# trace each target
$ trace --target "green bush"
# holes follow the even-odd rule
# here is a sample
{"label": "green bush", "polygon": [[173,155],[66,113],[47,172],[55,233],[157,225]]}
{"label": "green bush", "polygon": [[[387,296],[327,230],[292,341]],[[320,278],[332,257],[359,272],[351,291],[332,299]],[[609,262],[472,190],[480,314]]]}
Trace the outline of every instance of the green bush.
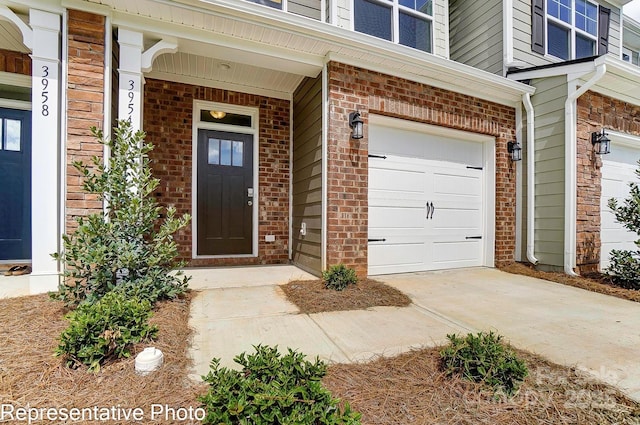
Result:
{"label": "green bush", "polygon": [[339,264],[330,267],[329,269],[322,272],[322,277],[326,288],[341,291],[351,284],[356,284],[358,279],[355,270],[347,267],[343,264]]}
{"label": "green bush", "polygon": [[[610,265],[606,272],[611,278],[614,283],[620,286],[631,289],[640,289],[640,250],[612,250],[610,258]],[[629,197],[625,199],[622,205],[618,205],[617,199],[613,198],[609,199],[608,205],[614,214],[617,222],[621,223],[624,227],[640,236],[640,189],[636,181],[629,183]],[[640,238],[635,242],[636,247],[640,248]],[[636,175],[640,178],[640,170],[636,169]]]}
{"label": "green bush", "polygon": [[199,398],[207,412],[204,424],[245,424],[249,425],[286,424],[334,424],[347,425],[360,423],[360,414],[351,411],[349,405],[345,403],[344,410],[339,409],[338,400],[332,398],[331,393],[321,384],[321,379],[326,373],[326,365],[317,358],[313,363],[305,360],[305,355],[289,349],[286,355],[280,355],[276,348],[258,345],[255,354],[247,355],[243,353],[235,357],[234,361],[242,366],[241,371],[220,367],[220,359],[213,359],[211,363],[211,371],[202,379],[210,385],[209,391]]}
{"label": "green bush", "polygon": [[55,352],[56,356],[65,356],[67,366],[75,368],[82,364],[89,366],[89,371],[98,371],[106,359],[115,358],[129,357],[132,344],[155,338],[157,331],[157,327],[148,325],[147,321],[151,316],[151,305],[148,301],[135,298],[127,299],[123,292],[110,292],[94,304],[84,303],[65,317],[69,320],[69,325],[61,334],[59,344]]}
{"label": "green bush", "polygon": [[521,383],[528,374],[528,370],[524,361],[518,358],[514,352],[502,342],[502,337],[491,332],[481,332],[476,335],[469,334],[464,338],[453,335],[446,335],[451,343],[440,351],[443,367],[448,376],[457,375],[475,382],[482,382],[497,391],[503,391],[510,396],[516,393]]}
{"label": "green bush", "polygon": [[617,285],[629,289],[640,290],[640,251],[612,250],[610,254],[610,265],[607,270],[607,274],[611,277],[612,281]]}
{"label": "green bush", "polygon": [[[111,140],[105,141],[101,132],[93,127],[92,132],[99,142],[109,147],[111,154],[107,165],[98,157],[92,158],[92,167],[77,161],[73,165],[84,176],[83,189],[105,203],[106,211],[77,219],[78,227],[72,235],[63,235],[63,252],[52,255],[65,265],[64,278],[57,293],[51,296],[62,301],[73,308],[82,302],[94,302],[115,288],[131,296],[147,299],[153,304],[159,299],[175,297],[186,290],[188,279],[180,274],[169,274],[171,270],[181,267],[185,264],[178,261],[178,249],[172,235],[187,224],[190,219],[188,214],[177,218],[175,209],[171,207],[163,211],[153,196],[160,180],[152,178],[148,154],[154,146],[144,142],[144,133],[139,131],[134,134],[129,121],[120,121]],[[161,220],[164,211],[167,215]]]}

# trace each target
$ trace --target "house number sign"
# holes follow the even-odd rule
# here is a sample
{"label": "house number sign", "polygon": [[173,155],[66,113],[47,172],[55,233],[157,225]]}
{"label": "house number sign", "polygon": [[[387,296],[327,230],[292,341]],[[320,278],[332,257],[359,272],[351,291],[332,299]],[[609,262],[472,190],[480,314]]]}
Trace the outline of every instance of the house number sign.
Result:
{"label": "house number sign", "polygon": [[128,119],[131,123],[132,120],[132,116],[134,111],[134,102],[135,94],[134,92],[135,84],[133,80],[129,80],[128,83],[128,91],[127,95],[129,100],[128,107]]}
{"label": "house number sign", "polygon": [[43,65],[42,67],[41,86],[42,90],[41,91],[41,98],[42,102],[41,111],[41,115],[45,117],[49,115],[49,93],[48,89],[49,83],[49,68],[47,65]]}

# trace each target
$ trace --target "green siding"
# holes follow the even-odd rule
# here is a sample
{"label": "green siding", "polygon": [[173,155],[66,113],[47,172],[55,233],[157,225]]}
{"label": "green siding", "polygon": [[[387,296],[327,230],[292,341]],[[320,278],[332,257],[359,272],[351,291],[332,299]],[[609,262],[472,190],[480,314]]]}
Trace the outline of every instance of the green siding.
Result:
{"label": "green siding", "polygon": [[463,0],[451,0],[450,5],[450,59],[500,75],[503,73],[503,23],[502,0],[491,0],[480,2],[470,2]]}
{"label": "green siding", "polygon": [[[322,271],[321,257],[322,213],[322,79],[319,77],[314,79],[310,78],[305,79],[293,95],[293,150],[292,241],[292,259],[294,263],[308,271],[318,274]],[[307,224],[307,233],[304,237],[299,234],[303,222]]]}
{"label": "green siding", "polygon": [[564,219],[565,181],[564,176],[565,158],[564,151],[565,115],[564,106],[567,93],[567,81],[566,76],[548,78],[534,80],[530,83],[537,88],[532,100],[536,115],[535,128],[535,223],[535,254],[542,265],[560,267],[564,264]]}
{"label": "green siding", "polygon": [[321,0],[290,0],[287,4],[287,10],[292,13],[310,18],[316,20],[321,20]]}

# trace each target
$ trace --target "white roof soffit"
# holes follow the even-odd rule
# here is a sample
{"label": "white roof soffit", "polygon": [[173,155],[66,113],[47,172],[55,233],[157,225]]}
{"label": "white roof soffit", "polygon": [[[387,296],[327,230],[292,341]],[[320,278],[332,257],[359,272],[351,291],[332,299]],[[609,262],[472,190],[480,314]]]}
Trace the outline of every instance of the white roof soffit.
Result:
{"label": "white roof soffit", "polygon": [[[534,93],[535,88],[469,66],[353,31],[340,28],[318,21],[246,1],[222,0],[181,0],[177,1],[157,0],[63,0],[64,4],[70,7],[92,9],[87,3],[99,3],[112,9],[112,24],[132,27],[148,33],[171,36],[179,39],[179,49],[194,47],[194,41],[236,50],[236,57],[245,62],[251,60],[251,56],[259,60],[263,58],[269,59],[259,64],[283,64],[277,68],[302,75],[317,75],[326,60],[333,60],[405,78],[437,87],[511,106],[519,104],[524,93]],[[172,18],[169,22],[159,16],[159,9],[171,10]],[[267,32],[270,36],[268,42],[259,40]],[[237,32],[241,32],[246,38],[238,37]],[[221,25],[211,24],[219,19]],[[216,46],[210,49],[215,54]]]}
{"label": "white roof soffit", "polygon": [[580,83],[586,82],[592,75],[598,65],[604,64],[606,68],[606,73],[590,90],[640,107],[640,67],[631,64],[609,55],[605,55],[586,62],[555,66],[509,74],[508,78],[520,81],[566,75],[571,78],[575,75]]}

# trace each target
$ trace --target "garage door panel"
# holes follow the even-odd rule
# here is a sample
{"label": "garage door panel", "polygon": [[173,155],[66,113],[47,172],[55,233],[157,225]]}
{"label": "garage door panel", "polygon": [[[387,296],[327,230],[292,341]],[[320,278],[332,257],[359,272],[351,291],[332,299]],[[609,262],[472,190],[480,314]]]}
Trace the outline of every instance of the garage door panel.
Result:
{"label": "garage door panel", "polygon": [[477,197],[481,191],[482,186],[480,176],[456,175],[442,172],[438,172],[434,174],[433,186],[435,194],[444,195],[470,196]]}
{"label": "garage door panel", "polygon": [[441,242],[435,241],[432,246],[432,251],[433,261],[435,268],[448,268],[476,266],[481,259],[478,254],[482,251],[482,240],[465,240],[463,241],[449,241]]}
{"label": "garage door panel", "polygon": [[426,243],[423,241],[413,243],[405,242],[380,244],[376,243],[370,243],[368,249],[369,252],[370,274],[398,273],[399,272],[424,270]]}
{"label": "garage door panel", "polygon": [[425,213],[424,205],[419,208],[414,208],[406,206],[398,206],[396,207],[386,206],[369,207],[369,229],[389,229],[406,228],[421,229],[424,227]]}

